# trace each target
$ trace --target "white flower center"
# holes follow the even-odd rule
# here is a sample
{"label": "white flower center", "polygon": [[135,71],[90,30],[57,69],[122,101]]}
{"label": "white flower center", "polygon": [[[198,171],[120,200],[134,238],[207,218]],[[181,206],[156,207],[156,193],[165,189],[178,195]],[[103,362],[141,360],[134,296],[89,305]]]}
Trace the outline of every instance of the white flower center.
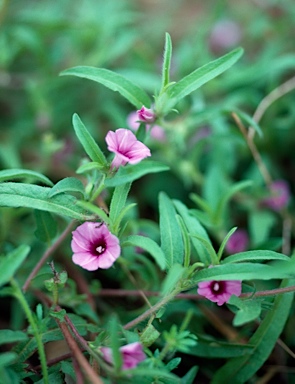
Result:
{"label": "white flower center", "polygon": [[106,250],[105,249],[103,246],[99,245],[96,249],[97,252],[101,254],[102,253]]}
{"label": "white flower center", "polygon": [[218,292],[220,288],[220,286],[218,282],[215,282],[213,286],[213,291]]}

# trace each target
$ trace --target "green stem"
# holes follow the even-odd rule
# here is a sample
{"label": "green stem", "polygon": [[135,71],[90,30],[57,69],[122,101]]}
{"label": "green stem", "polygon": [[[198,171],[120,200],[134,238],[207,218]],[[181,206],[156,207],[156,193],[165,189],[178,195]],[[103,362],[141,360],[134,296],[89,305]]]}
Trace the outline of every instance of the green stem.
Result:
{"label": "green stem", "polygon": [[44,384],[49,384],[49,380],[45,352],[44,347],[41,336],[39,332],[38,326],[35,320],[28,304],[25,298],[25,297],[16,281],[13,279],[11,279],[11,284],[14,289],[14,292],[15,296],[19,301],[25,313],[29,323],[32,328],[34,336],[36,340],[41,366],[43,377]]}

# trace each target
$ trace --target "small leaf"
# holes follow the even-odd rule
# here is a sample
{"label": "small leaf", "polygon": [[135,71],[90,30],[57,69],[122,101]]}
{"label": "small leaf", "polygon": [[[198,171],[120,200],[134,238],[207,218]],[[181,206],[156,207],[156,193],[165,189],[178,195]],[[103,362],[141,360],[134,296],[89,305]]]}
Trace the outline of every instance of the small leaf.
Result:
{"label": "small leaf", "polygon": [[245,122],[257,132],[260,137],[263,137],[263,135],[262,131],[260,127],[254,119],[250,116],[244,112],[239,110],[235,108],[232,108],[228,111],[224,111],[230,113],[234,112],[241,120]]}
{"label": "small leaf", "polygon": [[239,308],[234,318],[233,323],[234,326],[240,326],[245,324],[251,321],[253,321],[259,317],[261,312],[261,300],[254,299],[246,300],[242,300],[237,297],[238,296],[232,295],[228,303],[229,304],[234,305]]}
{"label": "small leaf", "polygon": [[148,160],[144,160],[136,165],[131,165],[121,166],[118,170],[113,177],[107,178],[106,177],[105,184],[108,187],[115,187],[122,184],[129,183],[140,178],[145,175],[151,173],[155,173],[169,170],[168,166],[156,161]]}
{"label": "small leaf", "polygon": [[169,270],[174,263],[183,264],[184,245],[183,244],[182,234],[176,217],[176,212],[172,202],[165,193],[161,192],[159,195],[159,204],[160,224],[161,246],[166,259],[166,266]]}
{"label": "small leaf", "polygon": [[28,337],[26,333],[21,331],[15,331],[8,329],[1,329],[0,332],[0,345],[2,344],[9,343],[13,343],[23,341],[28,339]]}
{"label": "small leaf", "polygon": [[10,365],[16,361],[18,357],[17,353],[11,352],[0,353],[0,369],[2,370],[3,367]]}
{"label": "small leaf", "polygon": [[247,261],[256,260],[254,261],[262,260],[266,261],[267,260],[281,260],[290,261],[290,257],[287,256],[283,254],[272,251],[264,250],[257,250],[253,251],[242,252],[226,257],[222,262],[222,264],[234,263]]}
{"label": "small leaf", "polygon": [[167,275],[164,280],[162,286],[161,291],[164,297],[165,296],[167,295],[174,290],[181,278],[185,269],[182,265],[178,264],[173,264],[169,270]]}
{"label": "small leaf", "polygon": [[126,246],[130,245],[142,248],[150,254],[155,260],[159,267],[163,270],[165,269],[166,263],[165,256],[162,250],[156,242],[148,237],[136,235],[131,235],[126,238],[122,245],[122,246]]}
{"label": "small leaf", "polygon": [[112,317],[109,323],[109,328],[110,346],[112,350],[112,356],[115,369],[118,370],[121,368],[122,364],[122,357],[121,353],[119,349],[120,347],[119,336],[119,332],[120,330],[118,321],[116,316],[112,316]]}
{"label": "small leaf", "polygon": [[35,216],[37,227],[36,231],[35,232],[35,236],[40,240],[44,242],[50,243],[51,240],[56,236],[57,232],[57,226],[56,221],[55,221],[50,213],[45,211],[35,210]]}
{"label": "small leaf", "polygon": [[72,177],[68,177],[66,178],[61,180],[53,186],[48,196],[48,197],[52,197],[58,194],[63,193],[68,193],[66,192],[73,193],[80,193],[84,198],[85,190],[84,192],[84,187],[82,183],[79,179]]}
{"label": "small leaf", "polygon": [[115,222],[125,205],[131,185],[130,183],[125,183],[127,184],[120,185],[116,187],[113,193],[110,206],[109,216],[112,221]]}
{"label": "small leaf", "polygon": [[72,119],[73,125],[76,135],[83,147],[85,151],[92,161],[97,163],[102,167],[106,167],[107,165],[107,161],[103,153],[85,126],[82,122],[80,118],[77,114],[74,114]]}
{"label": "small leaf", "polygon": [[160,332],[151,324],[148,324],[145,329],[144,329],[140,335],[140,342],[144,345],[142,346],[148,347],[154,343],[159,337],[160,336]]}
{"label": "small leaf", "polygon": [[170,69],[172,53],[172,45],[171,38],[168,32],[165,35],[165,44],[163,61],[162,70],[162,87],[161,91],[169,84],[170,78]]}
{"label": "small leaf", "polygon": [[236,231],[238,227],[233,227],[235,228],[232,228],[223,240],[218,251],[217,256],[218,260],[220,260],[222,256],[224,249],[228,241],[232,234]]}
{"label": "small leaf", "polygon": [[228,69],[240,58],[243,53],[243,49],[237,48],[229,53],[197,69],[193,72],[185,77],[175,84],[168,88],[167,93],[170,99],[168,103],[169,107],[169,110],[175,106],[181,99],[193,92],[204,84],[216,77]]}
{"label": "small leaf", "polygon": [[87,162],[79,167],[76,171],[77,174],[80,174],[88,172],[95,170],[99,170],[103,168],[101,164],[97,162]]}
{"label": "small leaf", "polygon": [[30,247],[26,245],[22,245],[17,248],[6,255],[1,257],[0,260],[0,286],[1,286],[9,282],[30,252]]}
{"label": "small leaf", "polygon": [[71,75],[83,78],[89,79],[102,84],[111,90],[119,92],[125,98],[139,110],[143,105],[148,107],[151,103],[151,100],[144,90],[139,87],[123,76],[107,69],[84,66],[79,66],[77,67],[71,68],[61,72],[61,75]]}
{"label": "small leaf", "polygon": [[27,178],[39,181],[47,185],[52,186],[53,186],[53,182],[45,176],[37,172],[29,170],[21,169],[9,169],[7,170],[1,170],[0,173],[0,182],[8,180],[19,179],[27,179]]}

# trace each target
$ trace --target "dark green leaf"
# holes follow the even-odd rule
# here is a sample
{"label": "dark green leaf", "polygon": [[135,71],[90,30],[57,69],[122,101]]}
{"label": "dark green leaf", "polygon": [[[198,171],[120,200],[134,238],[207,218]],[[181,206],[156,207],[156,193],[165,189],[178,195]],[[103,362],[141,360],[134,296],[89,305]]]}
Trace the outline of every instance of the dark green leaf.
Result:
{"label": "dark green leaf", "polygon": [[50,213],[45,211],[35,210],[35,216],[37,227],[37,228],[35,232],[36,237],[40,240],[48,243],[56,236],[57,232],[57,226],[56,221],[55,221]]}
{"label": "dark green leaf", "polygon": [[126,183],[118,186],[114,190],[110,206],[110,210],[109,214],[110,220],[114,223],[119,216],[125,205],[131,185],[130,183]]}
{"label": "dark green leaf", "polygon": [[30,247],[26,245],[21,245],[16,249],[12,251],[8,254],[4,256],[1,256],[0,261],[0,286],[1,286],[9,282],[14,275],[17,270],[21,265],[27,256],[30,251]]}
{"label": "dark green leaf", "polygon": [[227,257],[222,261],[222,264],[234,263],[253,260],[282,260],[289,261],[290,259],[291,258],[283,254],[272,251],[264,250],[256,250],[254,251],[250,251],[238,253]]}
{"label": "dark green leaf", "polygon": [[121,75],[107,69],[84,66],[80,66],[78,67],[71,68],[62,72],[61,75],[71,75],[83,78],[89,79],[102,84],[111,90],[119,92],[125,98],[139,110],[143,105],[149,107],[151,103],[149,96],[141,88],[134,84],[129,80]]}
{"label": "dark green leaf", "polygon": [[0,345],[2,344],[9,343],[13,343],[26,340],[28,339],[28,337],[26,333],[21,331],[15,331],[8,329],[1,329],[0,332]]}

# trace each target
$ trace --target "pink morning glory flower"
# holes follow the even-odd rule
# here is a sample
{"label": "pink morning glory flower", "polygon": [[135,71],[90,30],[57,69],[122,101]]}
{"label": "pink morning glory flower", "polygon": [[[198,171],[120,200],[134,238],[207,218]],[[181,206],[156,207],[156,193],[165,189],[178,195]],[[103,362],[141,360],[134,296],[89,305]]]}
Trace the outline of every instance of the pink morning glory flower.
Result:
{"label": "pink morning glory flower", "polygon": [[290,190],[288,185],[286,181],[282,180],[277,180],[273,182],[272,182],[270,186],[270,188],[271,196],[264,199],[263,198],[262,204],[274,210],[274,211],[278,211],[285,207],[288,203],[290,198]]}
{"label": "pink morning glory flower", "polygon": [[206,281],[198,283],[198,291],[197,289],[198,294],[205,297],[212,302],[216,302],[218,306],[220,306],[229,301],[230,297],[233,295],[239,296],[241,294],[242,286],[242,281],[227,280],[229,281],[216,281]]}
{"label": "pink morning glory flower", "polygon": [[[125,370],[135,368],[141,361],[145,360],[146,356],[143,350],[141,343],[137,342],[133,342],[135,343],[128,344],[124,346],[119,349],[121,353],[122,359],[122,370]],[[101,350],[106,361],[111,364],[113,363],[113,359],[112,352],[111,348],[106,347],[102,347]]]}
{"label": "pink morning glory flower", "polygon": [[[161,126],[157,125],[152,125],[146,124],[146,131],[150,130],[150,136],[154,139],[158,141],[162,141],[162,142],[166,141],[166,135],[164,130]],[[134,131],[138,131],[140,124],[137,112],[133,111],[127,117],[127,123],[130,128]]]}
{"label": "pink morning glory flower", "polygon": [[152,123],[154,122],[156,117],[155,114],[152,109],[149,109],[144,106],[143,105],[141,109],[137,111],[138,120],[148,123]]}
{"label": "pink morning glory flower", "polygon": [[146,157],[151,156],[150,149],[145,145],[142,142],[138,141],[136,137],[130,130],[121,128],[114,131],[116,132],[110,131],[108,132],[105,139],[107,143],[109,151],[116,153],[111,165],[112,168],[116,167],[117,168],[128,163],[133,164],[137,164]]}
{"label": "pink morning glory flower", "polygon": [[248,247],[249,239],[247,231],[243,229],[237,229],[231,236],[228,241],[225,247],[227,252],[230,254],[242,252],[246,251]]}
{"label": "pink morning glory flower", "polygon": [[99,269],[109,269],[120,255],[121,251],[119,243],[119,239],[109,231],[108,227],[104,224],[92,222],[85,222],[72,232],[72,240],[71,245],[73,253],[72,260],[76,264],[87,270],[91,271]]}

